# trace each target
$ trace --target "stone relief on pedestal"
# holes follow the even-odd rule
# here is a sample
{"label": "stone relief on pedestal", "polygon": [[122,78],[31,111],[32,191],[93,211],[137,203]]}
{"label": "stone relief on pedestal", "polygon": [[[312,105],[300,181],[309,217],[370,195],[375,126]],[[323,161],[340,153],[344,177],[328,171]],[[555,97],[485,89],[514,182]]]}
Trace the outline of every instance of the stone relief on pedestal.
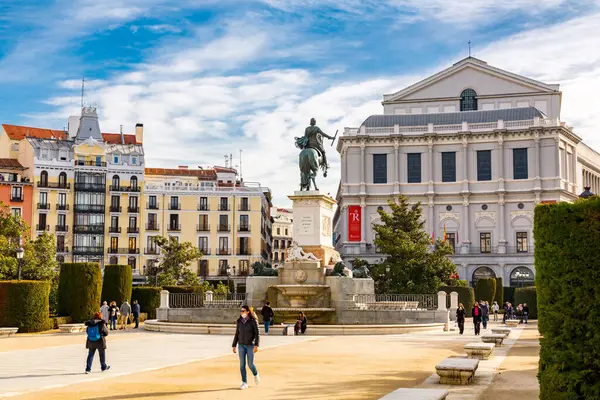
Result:
{"label": "stone relief on pedestal", "polygon": [[331,218],[326,216],[323,216],[322,219],[322,235],[326,237],[331,237]]}
{"label": "stone relief on pedestal", "polygon": [[297,242],[293,241],[292,246],[288,248],[288,256],[286,260],[291,262],[296,261],[321,261],[313,254],[304,252],[302,248],[298,246]]}

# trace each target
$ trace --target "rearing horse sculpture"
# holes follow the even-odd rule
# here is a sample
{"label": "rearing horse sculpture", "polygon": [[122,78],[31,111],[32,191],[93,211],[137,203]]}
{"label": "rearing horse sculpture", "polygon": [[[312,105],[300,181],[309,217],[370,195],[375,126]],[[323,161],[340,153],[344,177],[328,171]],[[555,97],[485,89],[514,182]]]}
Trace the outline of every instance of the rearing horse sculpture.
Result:
{"label": "rearing horse sculpture", "polygon": [[325,137],[334,141],[338,133],[333,137],[326,134],[317,126],[314,117],[310,122],[310,126],[306,128],[304,136],[295,138],[295,145],[302,150],[299,155],[299,166],[301,174],[301,179],[300,190],[311,190],[311,181],[315,190],[318,190],[315,179],[320,167],[323,171],[324,178],[327,176],[328,165],[325,151],[323,147],[322,138]]}

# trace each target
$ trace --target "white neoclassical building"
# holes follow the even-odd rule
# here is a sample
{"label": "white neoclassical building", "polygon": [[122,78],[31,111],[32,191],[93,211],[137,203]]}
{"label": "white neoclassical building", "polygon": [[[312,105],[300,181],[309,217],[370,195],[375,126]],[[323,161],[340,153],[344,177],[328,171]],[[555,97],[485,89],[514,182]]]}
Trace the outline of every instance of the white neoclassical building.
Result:
{"label": "white neoclassical building", "polygon": [[438,238],[445,234],[455,250],[453,258],[461,279],[471,282],[482,276],[502,277],[505,287],[532,284],[535,274],[533,255],[533,210],[538,203],[575,200],[586,185],[596,194],[600,188],[600,155],[590,148],[560,119],[561,93],[557,84],[546,84],[496,68],[479,59],[469,57],[432,76],[393,94],[383,96],[383,115],[370,115],[359,127],[345,128],[336,148],[341,155],[341,180],[337,196],[339,205],[335,220],[336,247],[345,261],[358,257],[374,262],[382,258],[375,247],[372,226],[379,221],[378,208],[387,209],[387,200],[394,195],[405,195],[413,202],[421,202],[428,232]]}

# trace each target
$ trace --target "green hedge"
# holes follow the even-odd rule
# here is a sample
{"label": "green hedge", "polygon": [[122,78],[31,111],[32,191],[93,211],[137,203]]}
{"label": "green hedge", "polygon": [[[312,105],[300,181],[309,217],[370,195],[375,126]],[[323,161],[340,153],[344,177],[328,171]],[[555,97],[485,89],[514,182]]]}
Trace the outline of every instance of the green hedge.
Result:
{"label": "green hedge", "polygon": [[529,308],[529,319],[538,319],[537,306],[537,300],[536,289],[533,285],[532,287],[528,287],[518,288],[515,291],[515,306],[526,303]]}
{"label": "green hedge", "polygon": [[58,329],[59,325],[72,323],[72,318],[68,316],[64,316],[66,317],[51,317],[50,319],[50,323],[51,329]]}
{"label": "green hedge", "polygon": [[160,307],[160,293],[162,289],[159,287],[139,287],[139,286],[132,289],[131,303],[133,303],[133,300],[137,300],[140,305],[141,313],[147,313],[149,319],[156,319],[156,308]]}
{"label": "green hedge", "polygon": [[[502,308],[504,303],[504,292],[503,281],[502,277],[497,277],[496,279],[495,277],[496,283],[496,290],[494,298],[494,301],[498,303],[499,307]],[[492,304],[494,303],[489,303]]]}
{"label": "green hedge", "polygon": [[458,299],[459,303],[462,303],[468,316],[470,316],[475,301],[474,294],[474,289],[470,287],[447,286],[439,288],[441,291],[445,291],[448,295],[452,292],[458,292]]}
{"label": "green hedge", "polygon": [[514,298],[515,287],[504,287],[503,293],[504,295],[504,301],[513,304],[515,303]]}
{"label": "green hedge", "polygon": [[573,203],[560,203],[549,205],[538,205],[535,210],[534,224],[535,250],[534,257],[536,273],[537,304],[539,320],[539,330],[542,335],[538,379],[540,383],[540,398],[546,400],[600,399],[600,328],[600,288],[599,284],[600,276],[600,198],[594,197],[587,200],[580,200]]}
{"label": "green hedge", "polygon": [[203,287],[201,286],[163,286],[162,289],[165,290],[169,291],[171,293],[202,293],[203,291]]}
{"label": "green hedge", "polygon": [[109,304],[113,301],[120,305],[126,300],[132,302],[131,296],[132,292],[132,270],[130,265],[105,265],[101,299]]}
{"label": "green hedge", "polygon": [[479,302],[483,300],[488,302],[488,303],[492,304],[495,297],[496,287],[497,283],[495,278],[482,278],[477,280],[475,287],[475,300]]}
{"label": "green hedge", "polygon": [[98,263],[63,263],[60,270],[58,296],[59,298],[59,316],[71,316],[74,323],[80,323],[92,318],[94,313],[99,311],[101,302],[102,275],[100,267]]}
{"label": "green hedge", "polygon": [[50,329],[49,310],[49,300],[50,286],[51,282],[47,281],[0,281],[0,327],[19,327],[18,332],[38,332]]}

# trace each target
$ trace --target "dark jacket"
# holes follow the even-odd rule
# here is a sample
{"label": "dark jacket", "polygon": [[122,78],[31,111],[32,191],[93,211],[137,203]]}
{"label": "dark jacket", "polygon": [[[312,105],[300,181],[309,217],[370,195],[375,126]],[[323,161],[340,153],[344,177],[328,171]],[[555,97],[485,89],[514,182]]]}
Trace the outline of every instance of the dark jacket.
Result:
{"label": "dark jacket", "polygon": [[85,325],[88,327],[92,326],[99,325],[100,336],[100,340],[96,341],[91,341],[88,339],[86,339],[86,349],[106,349],[106,337],[109,333],[108,328],[104,320],[100,319],[92,319],[85,322]]}
{"label": "dark jacket", "polygon": [[274,316],[274,313],[271,307],[266,305],[262,308],[261,312],[262,318],[263,316],[263,321],[271,321]]}
{"label": "dark jacket", "polygon": [[523,313],[525,313],[529,314],[529,308],[528,306],[524,306],[522,310]]}
{"label": "dark jacket", "polygon": [[489,309],[487,305],[487,304],[485,305],[481,305],[480,307],[482,311],[482,315],[485,317],[488,317],[489,315]]}
{"label": "dark jacket", "polygon": [[139,317],[140,311],[140,307],[139,303],[137,303],[132,305],[132,312],[134,316]]}
{"label": "dark jacket", "polygon": [[306,316],[302,316],[304,317],[298,317],[298,321],[302,322],[301,323],[301,328],[303,332],[306,330],[307,324],[307,320]]}
{"label": "dark jacket", "polygon": [[237,320],[236,332],[233,340],[232,347],[236,347],[238,343],[242,345],[246,345],[259,346],[259,332],[257,320],[253,318],[248,318],[245,323],[241,317]]}
{"label": "dark jacket", "polygon": [[457,322],[464,322],[465,320],[465,309],[463,308],[459,308],[456,310],[456,314]]}
{"label": "dark jacket", "polygon": [[109,317],[112,318],[116,319],[117,318],[117,314],[119,310],[120,309],[116,306],[110,306],[109,311]]}
{"label": "dark jacket", "polygon": [[[473,324],[474,323],[481,322],[482,320],[482,311],[480,307],[474,307],[472,311]],[[475,315],[475,310],[477,309],[478,311],[478,315]]]}

